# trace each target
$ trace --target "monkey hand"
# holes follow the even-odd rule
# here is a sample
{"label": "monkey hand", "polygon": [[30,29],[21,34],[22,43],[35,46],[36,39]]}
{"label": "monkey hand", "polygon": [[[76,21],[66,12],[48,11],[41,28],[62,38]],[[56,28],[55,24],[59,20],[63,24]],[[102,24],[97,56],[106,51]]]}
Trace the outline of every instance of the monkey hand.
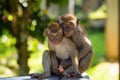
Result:
{"label": "monkey hand", "polygon": [[71,64],[72,66],[72,61],[70,60],[65,60],[63,61],[62,61],[60,65],[65,69],[69,67]]}
{"label": "monkey hand", "polygon": [[64,69],[60,64],[58,70],[61,74],[62,73],[64,72]]}
{"label": "monkey hand", "polygon": [[73,75],[72,73],[72,76],[79,78],[81,78],[82,77],[80,72],[78,71],[80,70],[76,70]]}
{"label": "monkey hand", "polygon": [[65,77],[70,78],[71,76],[72,75],[67,72],[65,71],[64,70],[63,74]]}
{"label": "monkey hand", "polygon": [[54,65],[52,69],[53,73],[57,73],[58,71],[58,67],[55,66]]}

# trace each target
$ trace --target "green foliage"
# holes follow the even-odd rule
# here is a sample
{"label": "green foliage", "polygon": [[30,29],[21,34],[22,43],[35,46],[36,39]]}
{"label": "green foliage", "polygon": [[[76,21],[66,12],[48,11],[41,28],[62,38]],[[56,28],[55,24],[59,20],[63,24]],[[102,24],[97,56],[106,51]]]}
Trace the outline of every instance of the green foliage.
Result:
{"label": "green foliage", "polygon": [[[1,57],[5,57],[12,54],[12,51],[11,50],[15,51],[15,47],[14,46],[16,42],[16,40],[13,36],[9,34],[8,30],[3,30],[3,34],[4,35],[0,36],[0,55]],[[4,55],[3,56],[3,54],[4,54]]]}
{"label": "green foliage", "polygon": [[[29,62],[28,63],[30,68],[30,72],[28,73],[32,73],[37,72],[39,73],[44,71],[42,64],[42,56],[44,51],[49,49],[48,48],[47,39],[44,44],[39,43],[39,44],[36,45],[38,46],[34,47],[38,49],[30,54]],[[34,41],[38,42],[36,40],[32,40]],[[31,42],[33,43],[35,42]]]}
{"label": "green foliage", "polygon": [[32,20],[31,24],[32,22],[30,29],[30,35],[36,38],[41,42],[43,43],[45,40],[44,34],[44,30],[47,26],[50,21],[49,17],[45,14],[41,14],[41,11],[39,10],[35,12],[34,13],[32,16]]}
{"label": "green foliage", "polygon": [[39,10],[39,6],[40,6],[42,0],[34,0],[33,8],[34,7],[33,9],[35,13],[37,11]]}
{"label": "green foliage", "polygon": [[59,5],[60,9],[61,8],[68,4],[68,0],[47,0],[47,4],[49,7],[50,3],[54,3]]}
{"label": "green foliage", "polygon": [[96,11],[92,12],[89,13],[89,18],[92,19],[105,19],[107,16],[107,12],[106,14],[107,8],[107,6],[108,5],[104,4]]}
{"label": "green foliage", "polygon": [[[17,53],[15,46],[14,46],[16,42],[16,39],[11,35],[10,35],[9,31],[4,29],[2,32],[3,35],[0,36],[0,70],[1,68],[0,72],[0,76],[6,77],[14,76],[12,75],[17,76],[17,72],[18,68],[17,63],[17,56],[16,51]],[[7,73],[7,76],[6,75]]]}
{"label": "green foliage", "polygon": [[93,46],[94,54],[92,66],[94,66],[98,63],[105,60],[105,41],[104,32],[103,31],[95,30],[88,30],[88,34]]}
{"label": "green foliage", "polygon": [[[30,25],[29,28],[30,32],[29,30],[30,34],[29,35],[36,38],[41,42],[44,42],[45,39],[44,34],[44,30],[47,26],[47,25],[50,21],[49,17],[47,15],[47,11],[45,10],[41,10],[39,6],[40,6],[41,0],[35,0],[31,3],[33,3],[33,5],[28,5],[28,6],[32,6],[33,10],[30,11],[32,11],[32,15],[33,16],[29,17],[31,22],[29,23],[32,23],[28,25]],[[11,5],[12,0],[11,0],[7,3],[6,4],[6,0],[3,1],[3,0],[0,1],[0,7],[1,5],[0,10],[0,35],[2,35],[3,28],[4,29],[8,29],[11,34],[13,35],[14,34],[13,30],[14,31],[13,27],[11,27],[13,18],[13,16],[16,12],[13,10],[16,8],[12,8],[14,7],[9,5]],[[27,1],[26,1],[22,0],[24,1],[15,2],[15,5],[19,5],[20,7],[21,13],[19,10],[18,14],[22,13],[27,6],[26,6],[25,8],[24,3],[27,3]],[[35,25],[33,22],[33,21],[37,23]],[[11,8],[12,9],[7,8],[10,6]],[[12,10],[12,14],[11,12]]]}
{"label": "green foliage", "polygon": [[42,59],[42,54],[44,49],[41,51],[37,51],[33,53],[29,56],[32,56],[29,58],[29,62],[28,63],[30,68],[30,72],[28,73],[35,73],[33,72],[37,73],[38,71],[38,73],[43,72]]}
{"label": "green foliage", "polygon": [[38,47],[39,41],[35,38],[29,38],[28,41],[28,49],[30,52],[34,52],[38,50],[37,45]]}

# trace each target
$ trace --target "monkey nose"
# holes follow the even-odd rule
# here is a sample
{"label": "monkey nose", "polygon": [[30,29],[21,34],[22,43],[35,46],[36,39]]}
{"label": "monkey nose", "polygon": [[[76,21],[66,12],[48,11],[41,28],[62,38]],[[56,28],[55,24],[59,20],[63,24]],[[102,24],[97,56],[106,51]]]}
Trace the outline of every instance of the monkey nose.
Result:
{"label": "monkey nose", "polygon": [[67,32],[69,32],[69,27],[66,27],[65,30]]}

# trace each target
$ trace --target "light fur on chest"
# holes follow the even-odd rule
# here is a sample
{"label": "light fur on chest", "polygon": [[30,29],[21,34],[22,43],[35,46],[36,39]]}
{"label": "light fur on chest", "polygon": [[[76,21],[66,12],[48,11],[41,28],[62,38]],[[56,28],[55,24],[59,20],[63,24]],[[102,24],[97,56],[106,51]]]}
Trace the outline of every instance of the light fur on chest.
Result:
{"label": "light fur on chest", "polygon": [[75,45],[74,45],[72,41],[71,43],[71,40],[67,38],[64,37],[63,39],[59,44],[55,45],[51,44],[53,45],[51,46],[54,51],[55,51],[58,58],[63,59],[61,60],[67,59],[72,55],[70,54],[74,54],[73,51],[74,47],[75,49]]}
{"label": "light fur on chest", "polygon": [[56,46],[55,45],[55,49],[57,57],[63,60],[66,59],[67,59],[71,56],[71,52],[69,51],[71,51],[66,44],[62,44],[64,45],[60,44]]}

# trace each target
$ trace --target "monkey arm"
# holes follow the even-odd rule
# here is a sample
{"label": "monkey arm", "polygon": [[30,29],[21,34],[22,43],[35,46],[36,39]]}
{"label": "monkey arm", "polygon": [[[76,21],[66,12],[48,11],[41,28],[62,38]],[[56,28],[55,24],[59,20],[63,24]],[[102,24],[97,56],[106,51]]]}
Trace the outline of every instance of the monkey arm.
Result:
{"label": "monkey arm", "polygon": [[79,52],[79,59],[80,59],[87,55],[88,53],[92,48],[92,46],[91,42],[86,35],[85,36],[81,28],[79,27],[77,28],[76,29],[76,30],[72,37],[72,41],[76,44],[78,52]]}
{"label": "monkey arm", "polygon": [[73,62],[69,62],[73,64],[71,65],[69,65],[68,68],[65,69],[63,73],[63,75],[70,77],[70,74],[69,73],[73,72],[74,73],[79,76],[80,76],[80,73],[78,69],[78,63],[79,65],[78,58],[78,50],[75,48],[73,48],[71,54],[71,61]]}
{"label": "monkey arm", "polygon": [[79,53],[79,59],[80,59],[87,55],[90,50],[92,50],[92,46],[88,44],[83,44],[81,48],[78,48],[79,50],[78,49]]}
{"label": "monkey arm", "polygon": [[71,54],[72,62],[74,69],[77,69],[74,71],[79,71],[78,68],[79,63],[78,54],[78,50],[76,49],[72,50],[75,51]]}

